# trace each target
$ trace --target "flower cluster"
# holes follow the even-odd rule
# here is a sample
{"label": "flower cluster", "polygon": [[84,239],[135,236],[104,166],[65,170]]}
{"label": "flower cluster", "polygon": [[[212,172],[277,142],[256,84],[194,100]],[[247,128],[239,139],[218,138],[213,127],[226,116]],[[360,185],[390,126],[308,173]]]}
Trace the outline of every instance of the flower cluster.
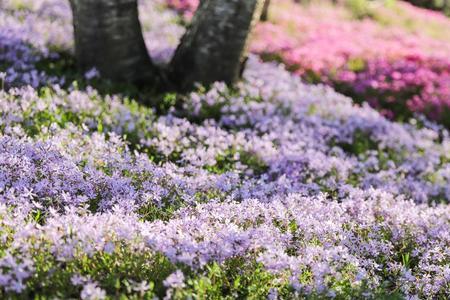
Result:
{"label": "flower cluster", "polygon": [[165,0],[168,6],[172,8],[177,10],[177,11],[182,13],[188,18],[192,17],[193,14],[199,4],[199,0]]}
{"label": "flower cluster", "polygon": [[[421,118],[396,124],[366,104],[359,105],[325,85],[307,85],[280,65],[262,62],[255,55],[249,58],[242,82],[232,90],[220,82],[187,95],[166,95],[167,99],[182,98],[181,103],[170,103],[163,114],[119,95],[105,95],[91,87],[83,89],[76,84],[61,86],[64,73],[49,81],[48,73],[37,71],[44,60],[61,63],[57,48],[71,51],[70,34],[53,39],[60,30],[70,33],[70,27],[51,27],[65,21],[68,5],[55,0],[29,1],[2,1],[0,31],[17,30],[29,16],[37,25],[28,35],[10,34],[0,45],[0,66],[5,66],[6,89],[0,92],[0,297],[105,299],[117,297],[150,299],[157,298],[323,298],[449,298],[450,285],[449,253],[450,241],[450,136],[447,129]],[[184,29],[176,23],[176,14],[162,8],[162,1],[141,1],[141,18],[148,46],[161,63],[170,58],[174,45]],[[366,77],[357,73],[349,85],[358,84],[362,92],[369,88],[371,77],[376,77],[384,94],[390,84],[403,85],[396,72],[406,81],[410,71],[422,74],[417,85],[439,81],[429,74],[413,68],[423,61],[411,59],[401,64],[386,65],[387,72],[369,66],[370,73]],[[35,85],[26,80],[26,74],[37,74]],[[98,77],[94,69],[87,77]]]}
{"label": "flower cluster", "polygon": [[431,119],[450,127],[450,61],[428,59],[421,56],[410,56],[400,60],[391,61],[380,59],[369,61],[363,71],[355,72],[350,70],[339,73],[335,83],[342,90],[348,88],[347,93],[355,95],[355,98],[365,99],[374,107],[384,112],[390,117],[397,115],[403,115],[410,118],[405,111],[405,105],[413,113],[423,113]]}
{"label": "flower cluster", "polygon": [[[274,5],[274,23],[262,24],[257,30],[257,38],[253,45],[253,51],[264,55],[269,59],[281,59],[291,69],[307,80],[315,82],[322,82],[332,85],[339,91],[369,102],[373,107],[382,109],[391,118],[407,119],[415,112],[423,113],[431,119],[447,124],[450,94],[448,89],[449,83],[450,63],[449,56],[450,50],[448,42],[429,37],[422,33],[407,33],[403,28],[393,27],[387,30],[372,20],[346,20],[344,13],[338,9],[324,13],[324,9],[297,7],[282,11]],[[428,19],[436,20],[436,28],[449,28],[450,21],[440,19],[441,16],[428,15]],[[417,11],[410,11],[419,18],[423,18]],[[342,78],[346,85],[342,85]]]}
{"label": "flower cluster", "polygon": [[[348,295],[368,297],[382,295],[386,285],[404,295],[424,297],[448,297],[448,254],[439,250],[449,247],[449,214],[448,205],[432,208],[420,206],[380,191],[372,190],[365,191],[355,190],[341,203],[331,202],[322,196],[306,197],[296,194],[264,204],[254,198],[239,202],[213,202],[181,211],[168,222],[140,222],[136,217],[117,210],[101,214],[91,214],[82,210],[67,209],[64,214],[52,213],[47,217],[45,225],[41,226],[20,212],[12,213],[4,205],[0,205],[1,239],[14,241],[3,246],[5,254],[0,260],[2,283],[7,291],[24,292],[50,282],[62,285],[67,295],[79,293],[82,298],[93,299],[107,294],[101,287],[108,289],[107,280],[100,273],[83,274],[83,267],[92,264],[95,272],[102,269],[101,259],[129,271],[136,267],[129,260],[146,261],[132,277],[143,282],[146,271],[157,270],[168,277],[154,277],[154,284],[170,288],[170,293],[200,293],[195,288],[198,272],[211,272],[211,263],[216,263],[229,272],[244,271],[256,263],[265,269],[266,289],[275,288],[292,295],[316,295],[322,297],[331,297]],[[143,288],[141,284],[134,284],[134,293]],[[44,262],[53,266],[54,271],[48,271]],[[173,272],[176,264],[185,270]],[[163,253],[167,258],[158,260],[158,253]],[[238,259],[243,263],[233,266],[232,262]]]}

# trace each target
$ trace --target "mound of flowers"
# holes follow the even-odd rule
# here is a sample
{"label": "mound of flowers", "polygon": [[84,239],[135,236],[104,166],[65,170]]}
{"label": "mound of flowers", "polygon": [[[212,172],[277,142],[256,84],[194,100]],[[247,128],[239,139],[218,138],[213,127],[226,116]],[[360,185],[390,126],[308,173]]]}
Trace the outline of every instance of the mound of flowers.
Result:
{"label": "mound of flowers", "polygon": [[[449,167],[450,139],[446,131],[392,123],[367,106],[358,108],[348,99],[323,86],[307,86],[276,65],[264,64],[252,59],[239,91],[232,91],[219,84],[209,91],[193,93],[185,101],[185,108],[162,116],[117,97],[102,97],[95,90],[67,92],[56,87],[36,91],[29,87],[1,93],[0,188],[2,231],[1,282],[4,295],[55,295],[96,299],[117,294],[178,297],[210,295],[263,295],[336,297],[381,296],[385,294],[447,296],[447,254],[438,250],[449,247],[448,233]],[[180,118],[187,111],[193,112],[188,116]]]}
{"label": "mound of flowers", "polygon": [[[60,21],[66,8],[53,1],[23,2],[20,10],[12,0],[0,14],[33,16],[36,25],[31,39],[17,29],[28,19],[11,17],[2,30],[16,33],[0,45],[15,45],[0,62],[8,67],[4,81],[6,88],[0,92],[0,274],[0,297],[7,298],[153,299],[217,298],[379,298],[394,297],[417,298],[448,298],[450,274],[448,249],[450,245],[450,136],[447,130],[424,119],[413,119],[406,123],[394,123],[367,105],[355,105],[352,100],[323,85],[307,85],[280,65],[262,62],[256,57],[250,57],[242,83],[231,89],[218,82],[207,90],[202,88],[188,95],[165,94],[163,111],[145,107],[123,96],[106,94],[80,83],[68,83],[70,66],[62,67],[57,46],[70,52],[71,40],[58,43],[47,36],[55,25],[47,14],[41,14],[45,3]],[[172,42],[183,31],[172,12],[158,11],[160,4],[152,2],[141,3],[154,11],[154,20],[142,18],[145,34],[159,63],[170,57]],[[91,71],[83,80],[91,84],[102,80]],[[26,74],[36,74],[36,84],[31,86]],[[28,53],[26,64],[20,65],[24,52]],[[51,76],[59,85],[45,83]]]}
{"label": "mound of flowers", "polygon": [[[362,72],[351,70],[340,72],[334,80],[334,84],[338,89],[360,101],[366,101],[389,117],[401,116],[405,118],[411,117],[413,113],[423,113],[431,119],[439,122],[448,127],[450,126],[450,61],[426,58],[422,56],[406,56],[405,58],[393,61],[380,59],[369,61]],[[399,98],[407,100],[405,102],[398,103]]]}

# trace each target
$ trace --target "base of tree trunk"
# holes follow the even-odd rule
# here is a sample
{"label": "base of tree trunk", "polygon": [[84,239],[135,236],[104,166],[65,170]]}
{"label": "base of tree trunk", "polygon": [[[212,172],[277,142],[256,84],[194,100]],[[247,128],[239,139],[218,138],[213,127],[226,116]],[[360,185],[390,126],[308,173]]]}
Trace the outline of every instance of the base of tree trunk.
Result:
{"label": "base of tree trunk", "polygon": [[73,14],[77,64],[83,70],[88,70],[94,67],[99,71],[101,77],[115,81],[136,83],[141,84],[154,80],[157,76],[158,70],[149,57],[142,34],[141,26],[139,22],[137,0],[70,0]]}
{"label": "base of tree trunk", "polygon": [[222,81],[228,84],[234,84],[240,77],[242,65],[245,61],[245,55],[250,33],[254,25],[260,18],[264,0],[202,0],[196,12],[191,24],[177,49],[170,66],[170,79],[182,90],[189,90],[197,83],[208,85],[216,81]]}

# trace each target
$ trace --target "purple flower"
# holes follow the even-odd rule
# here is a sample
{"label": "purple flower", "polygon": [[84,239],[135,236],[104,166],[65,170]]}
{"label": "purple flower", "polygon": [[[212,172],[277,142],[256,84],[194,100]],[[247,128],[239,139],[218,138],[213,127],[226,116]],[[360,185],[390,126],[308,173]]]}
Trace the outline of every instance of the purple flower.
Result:
{"label": "purple flower", "polygon": [[170,288],[183,288],[185,285],[184,280],[185,280],[183,272],[182,272],[179,270],[177,270],[166,278],[164,281],[164,286]]}

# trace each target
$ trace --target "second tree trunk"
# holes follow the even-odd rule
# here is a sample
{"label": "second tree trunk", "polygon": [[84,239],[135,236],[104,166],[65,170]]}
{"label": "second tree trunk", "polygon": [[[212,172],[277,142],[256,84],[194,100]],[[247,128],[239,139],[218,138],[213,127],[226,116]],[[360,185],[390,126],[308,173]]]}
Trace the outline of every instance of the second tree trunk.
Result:
{"label": "second tree trunk", "polygon": [[173,82],[183,90],[191,89],[196,82],[207,85],[217,81],[223,81],[229,84],[235,83],[239,78],[246,58],[245,54],[251,30],[260,17],[264,0],[202,0],[195,14],[191,24],[177,49],[170,66],[170,76]]}

